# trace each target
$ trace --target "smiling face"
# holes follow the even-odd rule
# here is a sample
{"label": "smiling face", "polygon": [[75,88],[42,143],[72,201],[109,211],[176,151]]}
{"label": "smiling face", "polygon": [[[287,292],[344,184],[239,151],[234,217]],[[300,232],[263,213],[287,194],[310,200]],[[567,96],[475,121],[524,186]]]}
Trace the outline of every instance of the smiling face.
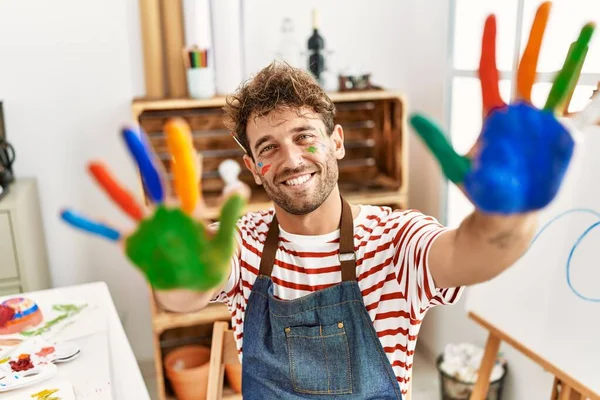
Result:
{"label": "smiling face", "polygon": [[325,125],[318,115],[306,109],[297,110],[277,109],[264,116],[249,119],[247,126],[247,136],[254,160],[248,156],[244,156],[244,161],[248,169],[253,173],[256,183],[262,185],[273,202],[290,214],[299,215],[307,214],[317,209],[328,197],[337,185],[338,177],[338,160],[344,157],[343,132],[339,125],[335,126],[331,135],[327,134]]}

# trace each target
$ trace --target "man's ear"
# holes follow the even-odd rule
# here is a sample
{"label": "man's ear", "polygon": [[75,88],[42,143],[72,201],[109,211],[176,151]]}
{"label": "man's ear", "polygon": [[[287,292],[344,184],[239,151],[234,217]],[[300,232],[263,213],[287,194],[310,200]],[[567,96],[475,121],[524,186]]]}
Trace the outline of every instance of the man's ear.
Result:
{"label": "man's ear", "polygon": [[262,185],[261,176],[258,174],[256,166],[254,161],[251,157],[246,154],[243,155],[243,160],[246,167],[253,175],[256,184],[258,185]]}
{"label": "man's ear", "polygon": [[338,124],[334,126],[331,136],[331,138],[334,144],[334,150],[337,160],[341,159],[345,156],[344,137],[342,126]]}

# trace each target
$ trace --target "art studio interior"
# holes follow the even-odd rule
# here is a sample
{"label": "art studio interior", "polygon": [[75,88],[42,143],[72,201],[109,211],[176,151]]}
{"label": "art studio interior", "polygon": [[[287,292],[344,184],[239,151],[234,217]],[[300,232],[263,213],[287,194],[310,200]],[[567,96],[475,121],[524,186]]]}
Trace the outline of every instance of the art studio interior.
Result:
{"label": "art studio interior", "polygon": [[593,0],[344,0],[199,0],[3,1],[0,11],[0,398],[8,400],[391,399],[414,400],[600,400],[600,303],[598,259],[600,240],[600,157],[600,44],[596,25],[600,18],[600,3]]}

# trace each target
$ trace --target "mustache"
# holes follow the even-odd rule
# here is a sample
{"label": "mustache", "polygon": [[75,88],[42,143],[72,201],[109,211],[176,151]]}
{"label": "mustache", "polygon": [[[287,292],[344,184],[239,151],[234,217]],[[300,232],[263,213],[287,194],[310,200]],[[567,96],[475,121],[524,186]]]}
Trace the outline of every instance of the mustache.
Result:
{"label": "mustache", "polygon": [[296,175],[316,172],[314,169],[306,166],[301,166],[293,169],[287,168],[275,175],[273,181],[276,182],[282,182]]}

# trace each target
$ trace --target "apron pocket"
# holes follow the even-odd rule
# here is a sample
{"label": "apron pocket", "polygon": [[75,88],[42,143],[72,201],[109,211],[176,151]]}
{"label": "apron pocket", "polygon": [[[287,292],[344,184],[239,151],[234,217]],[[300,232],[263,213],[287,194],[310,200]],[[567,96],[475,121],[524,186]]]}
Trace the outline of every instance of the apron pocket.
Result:
{"label": "apron pocket", "polygon": [[344,323],[340,321],[330,325],[308,326],[294,326],[285,328],[292,384],[296,392],[311,394],[352,394],[352,380],[349,348]]}

